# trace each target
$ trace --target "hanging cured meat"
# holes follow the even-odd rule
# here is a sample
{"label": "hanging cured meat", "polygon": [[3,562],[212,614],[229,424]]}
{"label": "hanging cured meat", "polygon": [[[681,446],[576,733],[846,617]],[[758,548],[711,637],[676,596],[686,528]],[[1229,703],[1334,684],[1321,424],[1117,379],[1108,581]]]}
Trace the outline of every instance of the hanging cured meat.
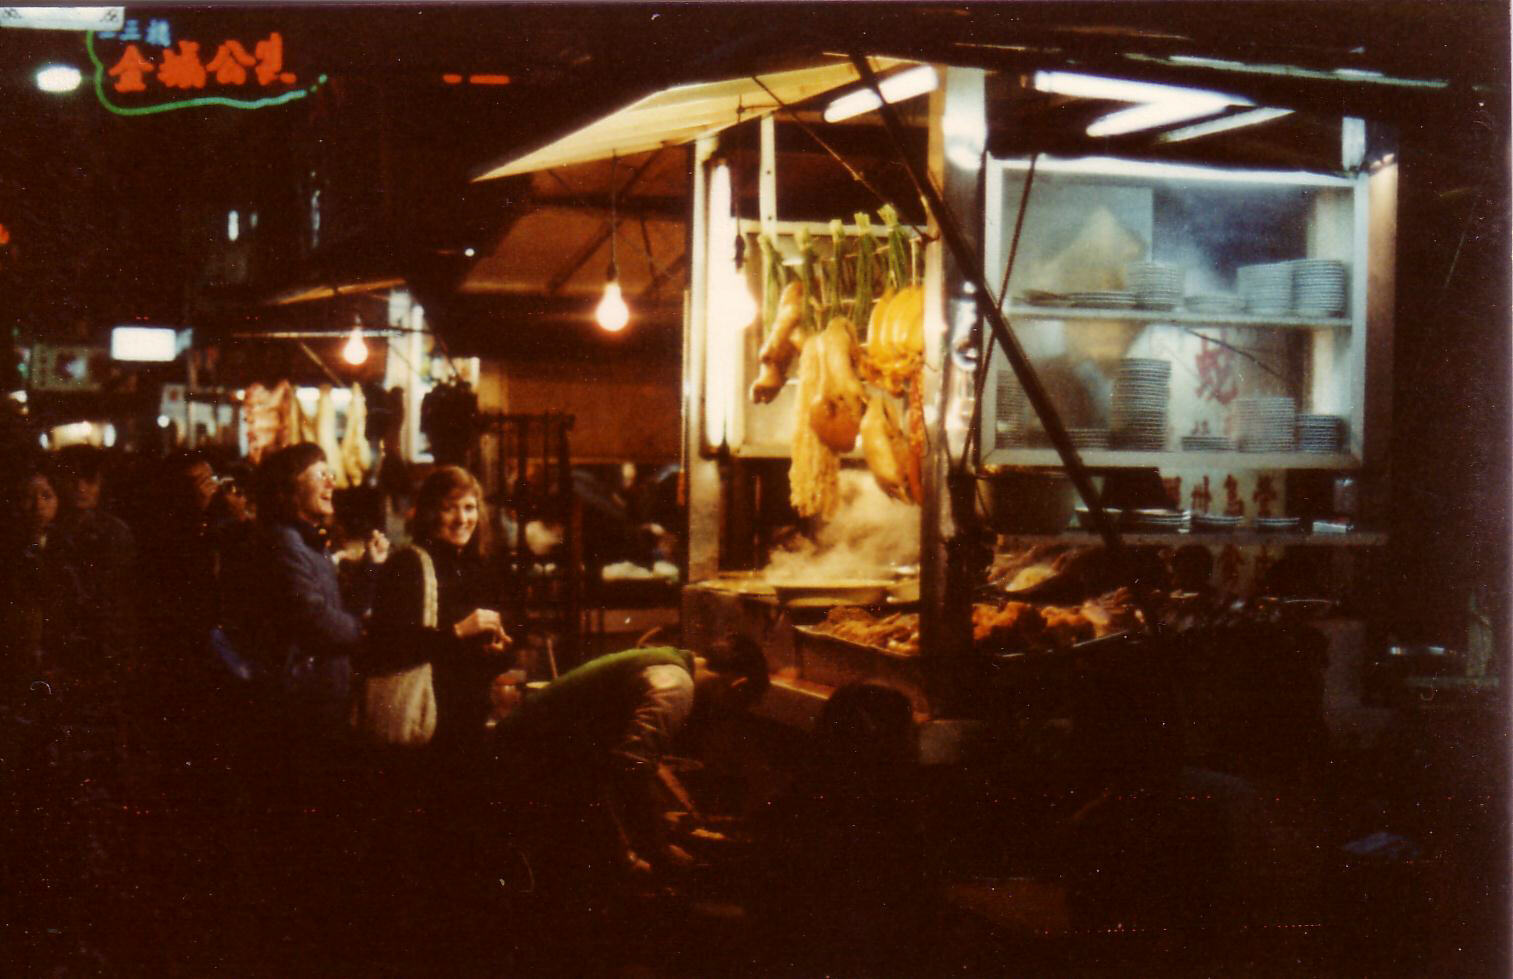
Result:
{"label": "hanging cured meat", "polygon": [[864,458],[878,485],[889,497],[912,502],[908,476],[910,457],[909,444],[899,422],[897,410],[891,398],[883,394],[875,394],[870,399],[861,424],[860,433]]}
{"label": "hanging cured meat", "polygon": [[[278,397],[278,389],[271,391],[258,382],[246,388],[242,404],[242,413],[246,431],[248,460],[254,465],[258,464],[264,455],[282,447],[283,407]],[[286,387],[282,392],[288,394]]]}
{"label": "hanging cured meat", "polygon": [[750,390],[750,398],[757,403],[767,403],[774,399],[784,384],[788,367],[797,353],[802,336],[798,328],[802,320],[804,293],[802,281],[794,280],[783,289],[772,328],[760,351],[760,371]]}
{"label": "hanging cured meat", "polygon": [[801,517],[828,516],[836,507],[839,494],[839,458],[820,438],[808,420],[804,406],[811,403],[820,389],[821,376],[822,344],[812,341],[805,343],[799,359],[797,412],[792,437],[790,471],[790,502]]}
{"label": "hanging cured meat", "polygon": [[320,386],[315,416],[315,442],[324,451],[336,489],[345,489],[348,485],[347,473],[342,463],[341,447],[337,439],[335,409],[329,383]]}
{"label": "hanging cured meat", "polygon": [[372,455],[366,432],[366,402],[361,387],[355,383],[351,386],[347,420],[340,447],[340,460],[349,484],[353,486],[361,486],[372,467]]}
{"label": "hanging cured meat", "polygon": [[866,403],[865,394],[854,370],[855,337],[853,325],[843,317],[835,317],[821,334],[811,341],[819,346],[819,382],[811,400],[800,400],[800,405],[808,405],[808,422],[823,443],[834,452],[843,453],[854,448]]}

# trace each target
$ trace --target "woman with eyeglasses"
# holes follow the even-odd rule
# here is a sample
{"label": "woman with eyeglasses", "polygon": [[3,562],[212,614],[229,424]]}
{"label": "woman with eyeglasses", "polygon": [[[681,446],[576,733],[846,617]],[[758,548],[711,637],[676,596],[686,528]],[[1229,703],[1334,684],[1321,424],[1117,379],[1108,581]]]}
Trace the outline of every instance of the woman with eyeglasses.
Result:
{"label": "woman with eyeglasses", "polygon": [[[260,579],[255,600],[258,605],[256,651],[265,668],[276,676],[289,721],[315,737],[337,737],[344,727],[351,673],[351,658],[363,637],[363,619],[371,594],[343,596],[336,569],[328,553],[328,525],[334,514],[334,477],[322,448],[312,443],[301,443],[281,449],[265,459],[259,471]],[[368,543],[365,562],[373,570],[387,558],[388,541],[376,532]]]}

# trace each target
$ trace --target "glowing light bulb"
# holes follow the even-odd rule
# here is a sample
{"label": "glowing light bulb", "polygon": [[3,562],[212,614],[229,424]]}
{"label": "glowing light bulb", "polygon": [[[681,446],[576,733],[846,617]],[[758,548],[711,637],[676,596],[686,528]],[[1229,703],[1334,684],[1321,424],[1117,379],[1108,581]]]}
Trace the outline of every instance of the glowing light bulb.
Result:
{"label": "glowing light bulb", "polygon": [[342,357],[348,363],[354,366],[362,365],[366,360],[369,352],[359,327],[354,327],[342,350]]}
{"label": "glowing light bulb", "polygon": [[629,318],[629,309],[624,300],[617,278],[612,278],[607,281],[603,297],[597,307],[595,313],[598,324],[608,332],[619,332],[627,325]]}

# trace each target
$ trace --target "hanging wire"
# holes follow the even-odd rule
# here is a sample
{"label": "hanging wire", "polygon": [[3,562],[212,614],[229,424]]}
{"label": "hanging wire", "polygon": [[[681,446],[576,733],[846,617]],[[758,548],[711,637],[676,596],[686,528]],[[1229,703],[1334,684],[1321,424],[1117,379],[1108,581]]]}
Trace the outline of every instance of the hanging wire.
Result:
{"label": "hanging wire", "polygon": [[786,114],[829,155],[846,170],[851,177],[870,192],[883,204],[892,203],[889,198],[870,183],[862,173],[833,148],[810,126],[802,120],[794,109],[763,83],[758,76],[750,76]]}
{"label": "hanging wire", "polygon": [[610,189],[611,221],[609,247],[610,257],[608,279],[615,281],[618,277],[616,256],[617,218],[617,172],[618,164],[617,155],[612,154],[611,160]]}

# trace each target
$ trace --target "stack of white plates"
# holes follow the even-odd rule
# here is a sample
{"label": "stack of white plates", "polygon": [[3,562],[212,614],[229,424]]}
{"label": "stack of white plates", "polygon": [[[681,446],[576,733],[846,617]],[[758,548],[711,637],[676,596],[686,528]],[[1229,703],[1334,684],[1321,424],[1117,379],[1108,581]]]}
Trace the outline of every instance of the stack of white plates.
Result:
{"label": "stack of white plates", "polygon": [[1193,312],[1214,315],[1225,315],[1241,313],[1245,307],[1245,301],[1241,296],[1230,293],[1210,293],[1208,294],[1196,294],[1187,296],[1185,302],[1186,308]]}
{"label": "stack of white plates", "polygon": [[1126,309],[1135,308],[1137,304],[1136,293],[1128,290],[1103,290],[1067,293],[1067,297],[1074,306],[1090,308],[1109,309]]}
{"label": "stack of white plates", "polygon": [[1298,517],[1294,516],[1268,517],[1258,516],[1253,520],[1255,529],[1262,532],[1282,532],[1296,530],[1300,522]]}
{"label": "stack of white plates", "polygon": [[1106,428],[1071,428],[1067,430],[1071,441],[1074,446],[1081,449],[1108,449],[1110,442],[1110,431]]}
{"label": "stack of white plates", "polygon": [[1185,288],[1185,271],[1184,267],[1154,262],[1141,262],[1130,265],[1127,270],[1127,283],[1133,291],[1141,308],[1159,310],[1171,310],[1181,304]]}
{"label": "stack of white plates", "polygon": [[1159,451],[1165,449],[1168,424],[1168,408],[1171,365],[1168,361],[1143,358],[1127,358],[1121,361],[1114,381],[1112,398],[1111,443],[1118,449]]}
{"label": "stack of white plates", "polygon": [[1242,452],[1292,452],[1295,448],[1295,430],[1296,408],[1294,399],[1289,397],[1252,397],[1236,399],[1238,449]]}
{"label": "stack of white plates", "polygon": [[1187,511],[1155,509],[1138,509],[1126,513],[1126,523],[1132,530],[1152,532],[1179,532],[1186,524],[1188,516]]}
{"label": "stack of white plates", "polygon": [[996,387],[995,447],[1000,449],[1025,445],[1027,436],[1028,403],[1026,394],[1012,371],[1002,370],[997,374]]}
{"label": "stack of white plates", "polygon": [[1339,315],[1345,309],[1345,267],[1342,262],[1333,260],[1299,260],[1291,263],[1292,271],[1292,299],[1294,311],[1303,316],[1327,317]]}
{"label": "stack of white plates", "polygon": [[1293,271],[1290,262],[1279,262],[1243,266],[1238,269],[1237,278],[1238,291],[1249,313],[1264,315],[1284,315],[1292,313],[1293,299]]}
{"label": "stack of white plates", "polygon": [[1191,517],[1191,528],[1195,531],[1213,532],[1222,531],[1232,531],[1242,523],[1243,517],[1236,515],[1200,513],[1193,513]]}
{"label": "stack of white plates", "polygon": [[1229,436],[1209,434],[1194,434],[1181,437],[1181,446],[1184,451],[1196,452],[1229,451],[1233,450],[1233,443]]}
{"label": "stack of white plates", "polygon": [[1338,453],[1344,451],[1346,431],[1346,419],[1340,416],[1313,414],[1298,414],[1297,419],[1297,451],[1315,453]]}

